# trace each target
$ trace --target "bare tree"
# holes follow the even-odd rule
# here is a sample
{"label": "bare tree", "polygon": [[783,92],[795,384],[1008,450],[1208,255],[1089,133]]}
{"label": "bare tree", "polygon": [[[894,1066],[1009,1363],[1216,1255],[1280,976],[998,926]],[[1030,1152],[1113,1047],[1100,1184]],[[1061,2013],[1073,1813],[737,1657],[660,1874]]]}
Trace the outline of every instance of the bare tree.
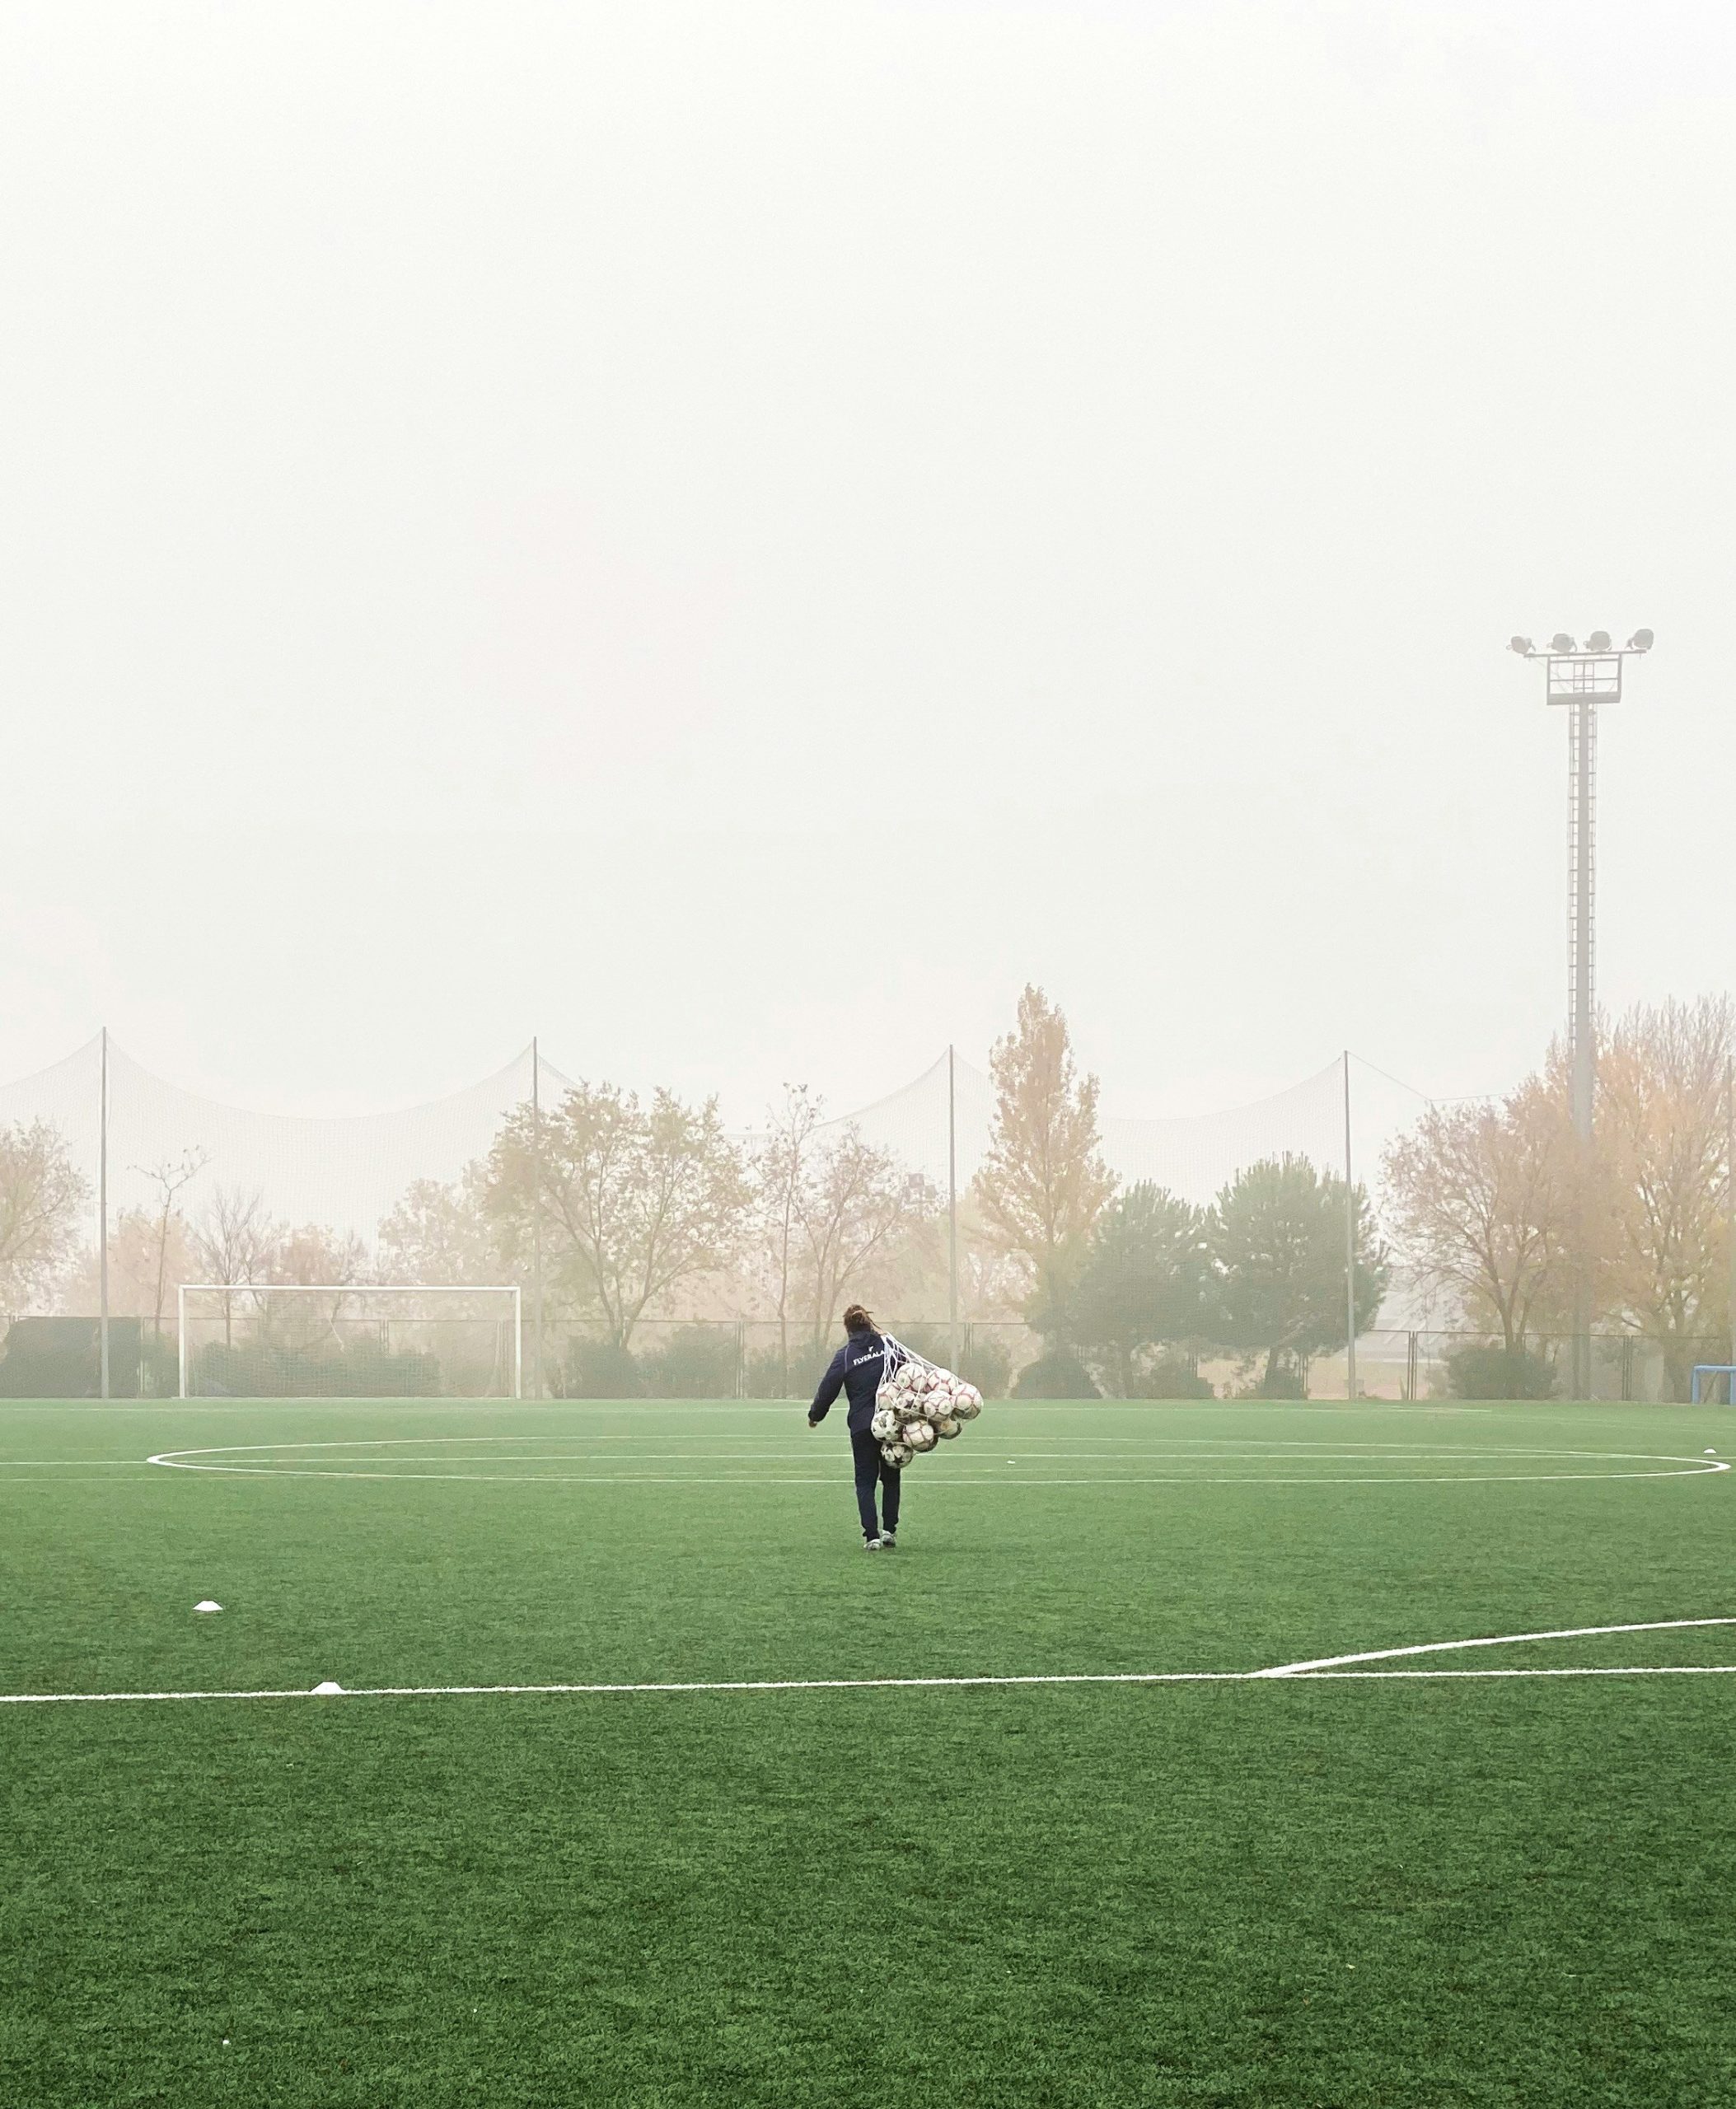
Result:
{"label": "bare tree", "polygon": [[[227,1287],[261,1284],[272,1279],[285,1234],[283,1227],[269,1215],[260,1189],[250,1192],[218,1185],[194,1230],[193,1239],[199,1270],[208,1281]],[[232,1297],[226,1293],[222,1299],[225,1345],[232,1345]]]}
{"label": "bare tree", "polygon": [[347,1289],[363,1289],[370,1278],[367,1246],[358,1234],[314,1223],[283,1232],[273,1256],[269,1280],[278,1285],[331,1288],[330,1298],[297,1297],[264,1301],[260,1314],[260,1335],[298,1351],[324,1335],[342,1344],[338,1322],[353,1300]]}
{"label": "bare tree", "polygon": [[193,1230],[194,1247],[200,1265],[213,1284],[251,1284],[270,1280],[285,1234],[283,1228],[269,1214],[259,1189],[250,1192],[218,1185]]}
{"label": "bare tree", "polygon": [[0,1298],[13,1310],[45,1296],[54,1277],[65,1269],[75,1252],[77,1213],[90,1193],[87,1181],[73,1167],[63,1139],[49,1124],[40,1119],[0,1129]]}
{"label": "bare tree", "polygon": [[794,1192],[794,1209],[802,1232],[814,1345],[817,1348],[831,1331],[847,1287],[859,1284],[866,1269],[889,1259],[900,1240],[922,1233],[938,1210],[940,1196],[929,1181],[901,1167],[890,1151],[867,1143],[853,1125],[829,1146],[812,1153],[806,1176]]}
{"label": "bare tree", "polygon": [[784,1105],[770,1112],[769,1131],[758,1153],[756,1164],[759,1241],[767,1270],[779,1326],[780,1361],[784,1386],[788,1386],[789,1309],[792,1288],[800,1261],[802,1240],[802,1197],[808,1181],[813,1138],[821,1120],[821,1104],[806,1085],[785,1085]]}
{"label": "bare tree", "polygon": [[1097,1118],[1098,1080],[1077,1073],[1065,1017],[1039,989],[1028,984],[1019,999],[1015,1030],[995,1044],[990,1062],[997,1102],[990,1148],[974,1183],[986,1230],[1005,1250],[1022,1255],[1034,1278],[1036,1323],[1065,1337],[1069,1298],[1091,1229],[1114,1190],[1115,1180],[1101,1156]]}
{"label": "bare tree", "polygon": [[368,1248],[358,1234],[310,1223],[283,1233],[273,1260],[272,1280],[281,1284],[312,1286],[364,1285],[369,1279]]}
{"label": "bare tree", "polygon": [[1389,1223],[1401,1250],[1425,1284],[1450,1293],[1473,1321],[1498,1326],[1509,1352],[1517,1349],[1535,1318],[1559,1316],[1571,1293],[1572,1248],[1578,1203],[1574,1134],[1561,1092],[1533,1077],[1500,1102],[1431,1107],[1412,1129],[1390,1145],[1384,1159]]}
{"label": "bare tree", "polygon": [[177,1158],[165,1158],[151,1167],[132,1167],[157,1187],[157,1204],[153,1213],[156,1228],[156,1257],[152,1317],[154,1335],[161,1339],[163,1307],[166,1292],[171,1227],[179,1227],[182,1213],[176,1204],[179,1195],[199,1176],[210,1159],[202,1148],[189,1148]]}

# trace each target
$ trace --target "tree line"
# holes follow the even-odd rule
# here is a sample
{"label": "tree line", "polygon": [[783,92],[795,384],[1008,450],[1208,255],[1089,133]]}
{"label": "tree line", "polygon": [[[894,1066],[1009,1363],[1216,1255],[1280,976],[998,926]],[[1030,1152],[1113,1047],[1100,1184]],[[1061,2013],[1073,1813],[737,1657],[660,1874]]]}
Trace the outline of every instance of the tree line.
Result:
{"label": "tree line", "polygon": [[1736,1006],[1725,997],[1635,1005],[1600,1031],[1593,1139],[1586,1147],[1574,1131],[1566,1050],[1555,1046],[1539,1069],[1500,1099],[1433,1107],[1386,1153],[1385,1218],[1418,1278],[1444,1293],[1464,1323],[1500,1337],[1504,1354],[1517,1365],[1529,1334],[1565,1331],[1574,1324],[1576,1288],[1584,1280],[1596,1327],[1643,1335],[1661,1345],[1672,1396],[1687,1397],[1692,1364],[1730,1335],[1732,1065],[1736,1058]]}
{"label": "tree line", "polygon": [[[820,1352],[853,1296],[893,1309],[944,1309],[948,1292],[946,1199],[932,1181],[826,1111],[807,1086],[788,1086],[751,1143],[728,1134],[717,1102],[580,1082],[548,1108],[518,1107],[456,1180],[414,1181],[367,1242],[353,1233],[277,1219],[261,1194],[211,1184],[198,1153],[143,1168],[154,1199],[118,1213],[110,1232],[110,1307],[164,1326],[178,1283],[540,1283],[547,1317],[583,1321],[613,1349],[627,1351],[646,1321],[751,1313],[778,1326],[784,1368]],[[1387,1151],[1379,1214],[1359,1184],[1353,1193],[1357,1329],[1372,1326],[1398,1264],[1450,1302],[1453,1316],[1522,1354],[1528,1335],[1565,1329],[1583,1266],[1600,1326],[1643,1332],[1663,1342],[1673,1385],[1682,1389],[1703,1338],[1729,1328],[1729,1072],[1736,1040],[1729,999],[1635,1008],[1603,1034],[1594,1145],[1575,1143],[1560,1051],[1501,1100],[1432,1107]],[[1249,1388],[1276,1396],[1301,1390],[1309,1358],[1345,1344],[1345,1182],[1298,1154],[1243,1166],[1204,1207],[1148,1182],[1122,1186],[1102,1157],[1097,1078],[1079,1071],[1065,1017],[1039,988],[1027,987],[990,1059],[994,1106],[988,1153],[960,1201],[962,1316],[1023,1318],[1045,1344],[1027,1388],[1175,1396],[1201,1347],[1240,1358]],[[96,1308],[96,1259],[76,1233],[90,1194],[54,1129],[41,1120],[0,1130],[0,1293],[10,1308]]]}

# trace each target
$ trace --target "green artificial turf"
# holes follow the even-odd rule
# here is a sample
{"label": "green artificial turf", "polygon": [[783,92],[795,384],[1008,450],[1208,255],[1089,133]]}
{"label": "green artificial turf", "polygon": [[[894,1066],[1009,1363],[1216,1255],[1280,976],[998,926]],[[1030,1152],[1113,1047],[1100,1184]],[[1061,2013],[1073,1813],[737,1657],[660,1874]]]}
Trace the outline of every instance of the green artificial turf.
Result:
{"label": "green artificial turf", "polygon": [[[0,2103],[119,2105],[1322,2105],[1350,2109],[1736,2102],[1733,1676],[1663,1675],[971,1686],[745,1691],[193,1700],[0,1707]],[[382,1402],[0,1408],[0,1693],[307,1690],[323,1678],[352,1687],[1238,1671],[1437,1640],[1736,1614],[1731,1474],[1701,1471],[1736,1434],[1728,1409],[991,1405],[962,1441],[910,1468],[900,1550],[859,1550],[840,1415],[810,1436],[798,1408],[729,1405],[484,1407]],[[1373,1667],[1617,1668],[1736,1664],[1736,1625],[1472,1649]],[[246,1472],[147,1465],[171,1449]]]}

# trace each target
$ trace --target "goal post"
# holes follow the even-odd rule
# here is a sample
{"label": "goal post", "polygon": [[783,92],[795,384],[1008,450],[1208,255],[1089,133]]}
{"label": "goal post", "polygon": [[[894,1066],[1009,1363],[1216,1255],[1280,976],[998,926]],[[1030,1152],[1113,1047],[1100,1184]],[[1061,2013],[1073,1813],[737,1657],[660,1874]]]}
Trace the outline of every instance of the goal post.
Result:
{"label": "goal post", "polygon": [[180,1397],[422,1397],[516,1399],[522,1397],[523,1336],[521,1290],[517,1285],[364,1284],[322,1284],[194,1283],[177,1286]]}

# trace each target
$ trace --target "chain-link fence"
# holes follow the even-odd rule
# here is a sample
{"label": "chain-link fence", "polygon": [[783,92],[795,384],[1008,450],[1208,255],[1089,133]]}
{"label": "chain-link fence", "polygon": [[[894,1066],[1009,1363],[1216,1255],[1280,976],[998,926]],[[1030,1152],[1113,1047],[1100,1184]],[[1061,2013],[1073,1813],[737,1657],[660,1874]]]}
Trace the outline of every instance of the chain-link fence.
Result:
{"label": "chain-link fence", "polygon": [[[347,1316],[329,1340],[222,1340],[220,1320],[204,1316],[190,1344],[190,1392],[204,1396],[415,1396],[483,1399],[510,1396],[518,1346],[527,1398],[535,1363],[528,1313],[520,1343],[499,1319],[396,1320],[372,1313]],[[1097,1358],[1060,1358],[1033,1328],[1011,1320],[961,1322],[956,1344],[947,1321],[891,1320],[886,1329],[929,1358],[955,1366],[989,1396],[1125,1396],[1153,1399],[1345,1401],[1345,1357],[1184,1341],[1148,1354],[1135,1366],[1133,1382]],[[545,1396],[569,1400],[803,1400],[812,1396],[838,1343],[769,1321],[693,1320],[641,1322],[624,1345],[594,1324],[549,1321],[542,1335]],[[1356,1344],[1357,1397],[1376,1402],[1568,1398],[1572,1341],[1567,1334],[1528,1334],[1510,1350],[1499,1338],[1467,1331],[1391,1330],[1367,1333]],[[7,1321],[0,1343],[0,1399],[99,1397],[99,1322],[94,1316],[26,1316]],[[1672,1339],[1622,1333],[1592,1335],[1592,1400],[1645,1403],[1687,1401],[1696,1366],[1725,1364],[1729,1344],[1720,1336]],[[180,1342],[173,1320],[110,1319],[110,1396],[174,1397],[179,1390]]]}

